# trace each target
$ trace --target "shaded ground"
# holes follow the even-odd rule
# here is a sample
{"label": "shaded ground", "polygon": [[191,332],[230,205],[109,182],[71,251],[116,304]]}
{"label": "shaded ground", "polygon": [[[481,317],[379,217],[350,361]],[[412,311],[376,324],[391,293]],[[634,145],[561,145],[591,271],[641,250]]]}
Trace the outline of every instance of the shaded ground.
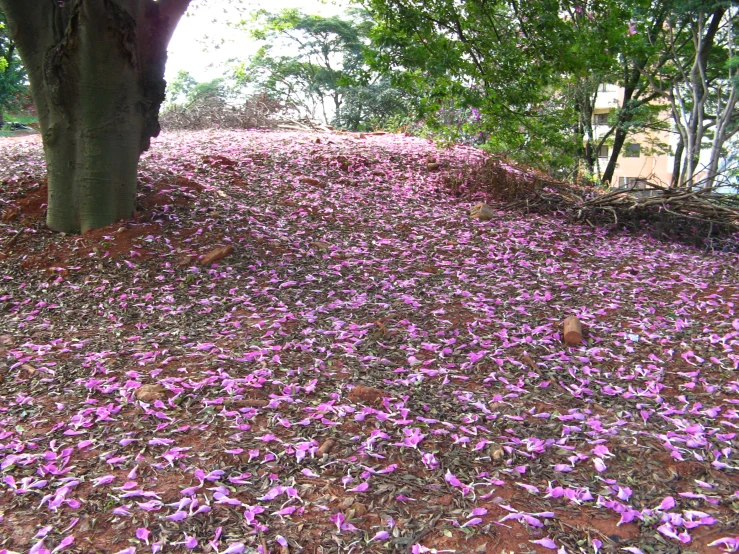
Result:
{"label": "shaded ground", "polygon": [[[202,132],[163,136],[143,159],[137,219],[79,237],[54,234],[43,228],[45,189],[39,140],[0,144],[0,215],[0,552],[26,552],[32,547],[67,552],[472,552],[721,552],[712,542],[739,536],[739,463],[737,459],[739,336],[737,256],[712,255],[540,217],[498,211],[490,222],[469,219],[469,207],[448,196],[442,183],[478,154],[465,148],[440,151],[426,141],[398,136],[313,135],[296,133]],[[561,321],[573,313],[585,323],[585,344],[570,348],[561,344]],[[234,250],[214,265],[201,265],[201,257],[224,245]]]}

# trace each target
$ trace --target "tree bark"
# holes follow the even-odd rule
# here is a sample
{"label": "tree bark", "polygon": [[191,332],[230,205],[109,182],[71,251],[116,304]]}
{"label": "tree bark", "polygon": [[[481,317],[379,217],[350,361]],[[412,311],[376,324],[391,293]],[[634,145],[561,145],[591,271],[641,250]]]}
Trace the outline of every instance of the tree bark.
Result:
{"label": "tree bark", "polygon": [[[630,106],[635,89],[634,86],[627,84],[624,88],[624,96],[618,116],[618,121],[614,136],[614,141],[608,163],[601,179],[602,183],[610,186],[616,168],[619,155],[627,136],[627,126],[633,118],[633,113]],[[639,71],[638,79],[641,73]]]}
{"label": "tree bark", "polygon": [[28,70],[34,102],[38,111],[47,165],[49,190],[47,224],[53,230],[74,233],[101,227],[134,215],[138,158],[150,146],[150,139],[159,133],[158,110],[164,99],[166,48],[176,25],[190,0],[75,0],[63,2],[48,0],[0,0],[0,6],[8,17],[10,31]]}
{"label": "tree bark", "polygon": [[684,150],[685,145],[682,136],[680,136],[675,152],[674,156],[673,173],[670,186],[672,188],[676,188],[680,182],[681,167],[682,163],[682,158]]}

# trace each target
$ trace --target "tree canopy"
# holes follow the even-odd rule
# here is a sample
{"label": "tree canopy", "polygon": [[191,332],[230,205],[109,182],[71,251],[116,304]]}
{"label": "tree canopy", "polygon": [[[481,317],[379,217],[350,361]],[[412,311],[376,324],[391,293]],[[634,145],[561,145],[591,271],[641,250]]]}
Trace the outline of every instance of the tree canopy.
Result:
{"label": "tree canopy", "polygon": [[[486,134],[488,147],[555,172],[560,168],[584,166],[594,172],[599,145],[608,144],[611,154],[600,178],[609,183],[623,147],[636,134],[668,129],[669,96],[686,87],[696,90],[687,77],[691,66],[690,43],[697,30],[690,22],[708,21],[712,14],[719,14],[725,29],[736,27],[736,10],[724,1],[662,0],[535,0],[527,3],[514,0],[481,1],[477,0],[366,0],[365,4],[377,23],[372,32],[375,48],[370,57],[374,66],[394,75],[394,81],[423,96],[422,104],[430,115],[450,105],[473,110],[466,126]],[[593,110],[601,85],[609,83],[623,87],[623,98],[607,121],[609,131],[597,138],[593,132]],[[736,89],[734,75],[728,67],[717,80],[725,94],[724,108],[736,101],[728,91]],[[667,72],[682,85],[671,88],[672,94],[654,84]],[[733,39],[728,29],[724,35],[725,49]]]}

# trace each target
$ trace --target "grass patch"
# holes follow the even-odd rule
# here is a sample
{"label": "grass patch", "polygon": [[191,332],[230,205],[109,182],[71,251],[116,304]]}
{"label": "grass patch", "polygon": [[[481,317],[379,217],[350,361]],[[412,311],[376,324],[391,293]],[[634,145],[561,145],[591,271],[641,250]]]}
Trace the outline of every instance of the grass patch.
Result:
{"label": "grass patch", "polygon": [[[25,112],[20,112],[18,113],[8,113],[4,114],[4,121],[6,125],[0,126],[0,137],[11,137],[36,133],[38,128],[38,118],[36,115]],[[33,131],[23,130],[12,130],[7,124],[11,123],[17,123],[35,128]]]}
{"label": "grass patch", "polygon": [[27,113],[7,113],[3,116],[6,123],[14,122],[26,125],[38,124],[38,118],[36,115]]}

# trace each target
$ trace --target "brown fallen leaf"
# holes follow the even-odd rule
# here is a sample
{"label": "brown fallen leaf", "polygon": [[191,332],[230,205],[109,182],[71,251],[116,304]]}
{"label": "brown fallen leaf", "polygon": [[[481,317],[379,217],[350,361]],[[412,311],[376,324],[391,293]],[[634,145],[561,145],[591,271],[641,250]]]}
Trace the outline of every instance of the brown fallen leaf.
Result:
{"label": "brown fallen leaf", "polygon": [[310,177],[301,177],[299,180],[301,183],[322,188],[326,187],[325,186],[320,180]]}
{"label": "brown fallen leaf", "polygon": [[35,374],[37,370],[32,366],[26,363],[21,365],[21,369],[25,370],[26,371],[31,375]]}
{"label": "brown fallen leaf", "polygon": [[327,454],[332,450],[336,443],[336,441],[332,439],[327,439],[319,448],[317,452],[318,457],[320,458]]}
{"label": "brown fallen leaf", "polygon": [[134,394],[137,399],[142,401],[149,402],[157,400],[164,400],[166,389],[162,385],[156,384],[144,384],[136,390]]}
{"label": "brown fallen leaf", "polygon": [[311,246],[320,250],[327,250],[330,248],[330,244],[326,242],[320,241],[315,241],[311,243]]}
{"label": "brown fallen leaf", "polygon": [[219,247],[212,250],[203,257],[201,261],[201,265],[209,265],[218,261],[224,258],[232,253],[234,249],[232,245],[228,245],[223,247]]}

